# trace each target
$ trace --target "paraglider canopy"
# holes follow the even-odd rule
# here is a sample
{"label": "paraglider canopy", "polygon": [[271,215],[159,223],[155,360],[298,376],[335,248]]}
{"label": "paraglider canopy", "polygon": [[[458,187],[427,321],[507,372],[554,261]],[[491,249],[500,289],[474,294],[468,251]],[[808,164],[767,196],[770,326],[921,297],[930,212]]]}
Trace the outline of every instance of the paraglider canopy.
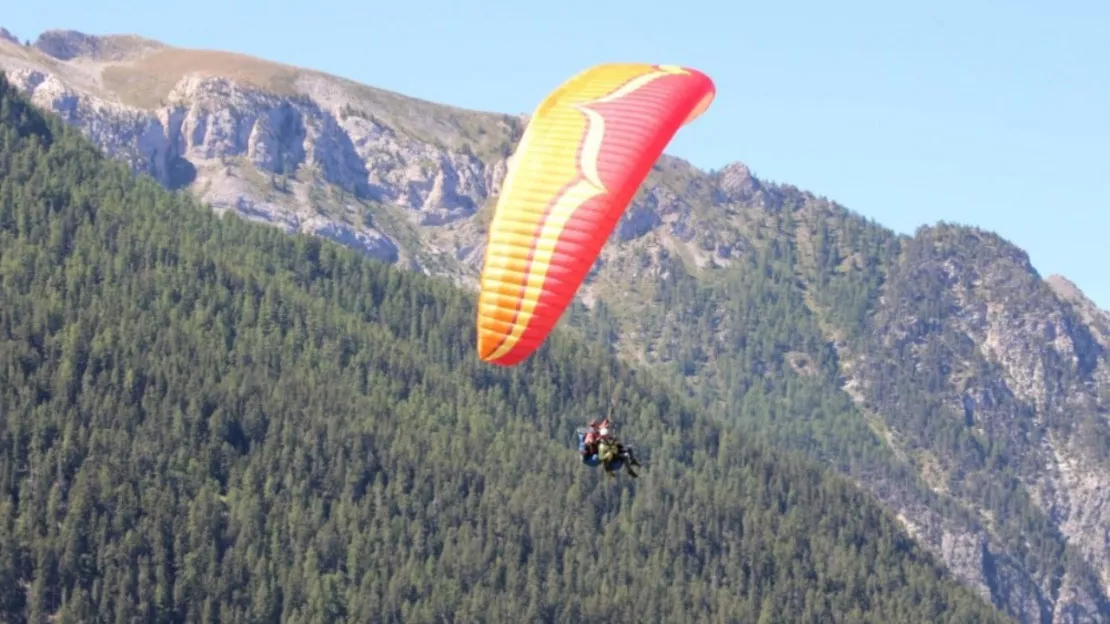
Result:
{"label": "paraglider canopy", "polygon": [[643,180],[679,128],[707,110],[716,94],[712,81],[698,70],[666,65],[634,64],[604,64],[587,69],[561,85],[541,103],[530,120],[507,173],[491,224],[482,274],[477,316],[478,354],[483,361],[509,366],[521,362],[541,345],[567,307]]}

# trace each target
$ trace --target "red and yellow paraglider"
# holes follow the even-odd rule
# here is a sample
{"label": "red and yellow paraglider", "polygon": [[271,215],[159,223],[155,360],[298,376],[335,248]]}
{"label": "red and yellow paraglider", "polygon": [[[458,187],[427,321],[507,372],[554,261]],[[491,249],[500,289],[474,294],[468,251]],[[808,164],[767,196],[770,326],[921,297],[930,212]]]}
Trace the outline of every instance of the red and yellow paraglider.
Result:
{"label": "red and yellow paraglider", "polygon": [[481,281],[477,316],[478,354],[482,361],[508,366],[521,362],[540,346],[564,312],[643,180],[679,128],[704,113],[716,95],[713,81],[700,71],[674,66],[639,64],[606,64],[590,68],[565,82],[542,102],[530,120],[505,179],[490,227]]}

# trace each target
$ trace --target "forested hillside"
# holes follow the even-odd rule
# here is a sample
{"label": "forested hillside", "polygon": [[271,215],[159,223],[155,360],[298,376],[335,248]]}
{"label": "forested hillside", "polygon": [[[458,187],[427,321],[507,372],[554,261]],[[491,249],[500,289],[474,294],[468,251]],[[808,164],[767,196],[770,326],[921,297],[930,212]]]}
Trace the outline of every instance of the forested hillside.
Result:
{"label": "forested hillside", "polygon": [[[1110,317],[1064,279],[1039,276],[1024,251],[991,232],[947,223],[900,235],[815,192],[762,179],[739,161],[709,172],[665,154],[656,164],[616,228],[563,325],[610,347],[628,363],[697,402],[701,410],[780,450],[790,450],[834,468],[869,492],[960,581],[1024,624],[1067,624],[1110,621],[1110,366]],[[24,44],[0,28],[0,65],[23,96],[78,129],[105,153],[171,189],[186,190],[214,210],[333,240],[395,266],[476,286],[492,210],[527,118],[429,102],[329,74],[227,51],[188,49],[133,35],[96,35],[70,30],[48,30]]]}
{"label": "forested hillside", "polygon": [[[1110,622],[1110,608],[1099,578],[1109,579],[1110,502],[1105,484],[1110,476],[1110,353],[1075,310],[1056,299],[1047,283],[1035,274],[1025,253],[990,232],[946,224],[921,229],[912,237],[902,236],[794,188],[759,186],[743,200],[696,213],[691,227],[709,239],[736,236],[747,247],[724,268],[698,271],[678,255],[654,248],[651,241],[634,241],[615,253],[593,286],[600,302],[592,312],[628,357],[671,371],[702,404],[776,447],[796,450],[821,459],[861,484],[898,515],[921,542],[944,556],[957,576],[1027,623]],[[667,173],[671,188],[684,195],[681,166]],[[733,220],[731,227],[719,222],[722,213]]]}
{"label": "forested hillside", "polygon": [[[9,622],[103,622],[531,621],[988,622],[1004,618],[952,580],[867,497],[851,485],[762,447],[696,412],[588,345],[558,335],[528,364],[508,371],[479,365],[473,355],[473,299],[447,284],[380,264],[337,245],[214,214],[184,194],[172,194],[102,156],[75,131],[42,117],[0,79],[0,558],[0,619]],[[648,466],[639,480],[606,478],[578,464],[572,446],[573,426],[605,409],[616,383],[623,385],[620,419],[641,446]]]}

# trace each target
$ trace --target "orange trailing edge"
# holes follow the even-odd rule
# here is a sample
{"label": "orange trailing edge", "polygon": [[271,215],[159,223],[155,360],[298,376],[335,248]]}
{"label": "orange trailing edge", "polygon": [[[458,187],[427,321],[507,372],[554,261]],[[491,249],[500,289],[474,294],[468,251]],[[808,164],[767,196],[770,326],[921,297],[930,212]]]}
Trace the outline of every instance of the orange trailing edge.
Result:
{"label": "orange trailing edge", "polygon": [[641,64],[607,64],[595,66],[573,77],[549,95],[535,111],[518,146],[503,185],[490,228],[480,288],[477,317],[478,355],[483,361],[509,366],[521,362],[541,345],[564,312],[639,187],[678,129],[706,111],[715,96],[714,83],[698,70],[672,66]]}

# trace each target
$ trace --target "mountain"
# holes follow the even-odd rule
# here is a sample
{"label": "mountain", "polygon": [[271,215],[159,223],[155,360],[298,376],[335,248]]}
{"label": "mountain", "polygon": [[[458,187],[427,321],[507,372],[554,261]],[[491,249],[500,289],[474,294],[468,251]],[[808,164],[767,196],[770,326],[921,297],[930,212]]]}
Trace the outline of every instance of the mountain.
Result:
{"label": "mountain", "polygon": [[[105,157],[75,130],[36,111],[0,77],[0,409],[0,617],[10,623],[116,621],[207,622],[677,621],[1004,622],[1008,619],[956,581],[874,501],[846,480],[738,435],[589,342],[560,334],[523,367],[486,367],[474,358],[473,296],[442,280],[403,271],[316,237],[294,236],[232,216],[222,219],[186,194],[172,193]],[[573,459],[573,431],[581,416],[607,403],[617,382],[648,465],[639,480],[606,478]]]}
{"label": "mountain", "polygon": [[[521,120],[506,116],[484,115],[422,102],[319,73],[270,63],[233,53],[177,49],[137,37],[95,37],[68,31],[44,33],[32,47],[0,40],[0,66],[31,99],[86,130],[99,146],[170,188],[188,187],[219,211],[231,209],[287,229],[324,235],[380,259],[441,272],[446,250],[455,251],[459,236],[476,242],[480,228],[462,226],[481,209],[504,175],[505,158],[524,127]],[[431,247],[433,237],[443,248]]]}
{"label": "mountain", "polygon": [[[760,179],[740,162],[709,173],[664,155],[614,234],[563,328],[611,348],[625,362],[686,393],[704,411],[734,424],[752,438],[823,462],[871,493],[964,583],[1021,622],[1110,622],[1110,346],[1107,316],[1062,278],[1042,280],[1023,251],[989,231],[943,223],[900,236],[822,196]],[[474,287],[483,247],[483,232],[508,160],[527,120],[427,103],[317,72],[225,52],[186,50],[131,36],[97,37],[69,31],[50,31],[29,46],[0,42],[0,65],[25,95],[79,129],[110,154],[172,189],[187,189],[217,210],[333,239],[374,258]]]}

